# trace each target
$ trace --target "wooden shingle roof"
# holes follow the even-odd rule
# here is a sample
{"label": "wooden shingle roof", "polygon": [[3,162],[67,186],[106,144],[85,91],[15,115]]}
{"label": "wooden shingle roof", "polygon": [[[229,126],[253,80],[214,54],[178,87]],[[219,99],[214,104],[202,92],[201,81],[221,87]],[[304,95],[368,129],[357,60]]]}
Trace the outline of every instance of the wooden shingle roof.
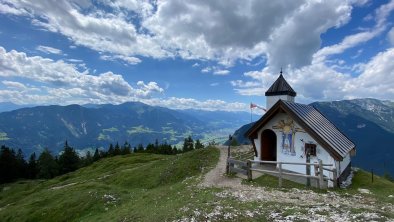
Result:
{"label": "wooden shingle roof", "polygon": [[294,120],[310,135],[337,160],[341,160],[353,149],[355,149],[355,144],[348,138],[332,123],[320,112],[312,106],[279,100],[271,109],[246,132],[245,136],[251,139],[257,138],[257,132],[262,127],[279,112],[283,111],[289,115]]}

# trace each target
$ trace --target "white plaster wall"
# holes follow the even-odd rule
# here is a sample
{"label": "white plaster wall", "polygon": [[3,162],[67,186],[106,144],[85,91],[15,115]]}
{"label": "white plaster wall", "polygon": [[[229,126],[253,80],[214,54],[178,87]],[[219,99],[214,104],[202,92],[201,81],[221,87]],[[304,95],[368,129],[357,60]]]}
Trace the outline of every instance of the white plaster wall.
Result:
{"label": "white plaster wall", "polygon": [[281,100],[293,102],[295,101],[295,97],[287,95],[278,95],[276,96],[266,96],[266,108],[267,110],[271,108],[278,100]]}
{"label": "white plaster wall", "polygon": [[343,159],[342,161],[338,161],[337,166],[337,170],[338,176],[341,175],[341,174],[346,168],[350,163],[351,161],[349,152]]}
{"label": "white plaster wall", "polygon": [[[338,176],[345,169],[347,165],[350,161],[350,157],[348,154],[345,158],[341,163],[339,163],[318,143],[308,134],[295,122],[295,127],[303,130],[303,132],[296,132],[294,140],[294,147],[296,155],[283,154],[282,149],[282,133],[280,129],[273,129],[273,126],[277,125],[280,120],[288,121],[286,120],[290,117],[284,113],[279,113],[268,122],[263,128],[259,130],[257,139],[255,139],[255,143],[258,155],[259,156],[254,158],[261,161],[261,134],[265,129],[269,129],[274,131],[277,137],[277,161],[286,162],[306,163],[306,157],[304,153],[304,143],[311,143],[316,144],[316,156],[312,156],[310,160],[311,163],[318,162],[320,158],[324,164],[333,164],[338,170]],[[283,169],[289,170],[295,172],[305,174],[306,172],[306,165],[286,165],[282,165]],[[324,175],[331,178],[333,177],[332,173],[324,170]],[[311,166],[311,175],[314,175],[314,168],[315,167]],[[340,164],[341,170],[339,173],[339,165]],[[329,186],[333,186],[330,183]],[[301,139],[304,141],[302,143]]]}

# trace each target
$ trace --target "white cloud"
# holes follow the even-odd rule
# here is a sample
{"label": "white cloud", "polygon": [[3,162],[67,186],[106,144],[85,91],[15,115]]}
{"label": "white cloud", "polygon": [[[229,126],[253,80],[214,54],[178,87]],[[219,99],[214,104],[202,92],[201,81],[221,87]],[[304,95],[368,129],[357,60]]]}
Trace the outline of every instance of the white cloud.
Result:
{"label": "white cloud", "polygon": [[[379,53],[368,61],[364,63],[358,63],[351,66],[346,64],[346,61],[339,59],[327,60],[328,56],[342,53],[348,49],[359,46],[382,33],[387,27],[387,17],[394,8],[394,0],[384,5],[380,6],[374,13],[376,23],[374,27],[368,30],[347,36],[339,43],[324,47],[313,54],[311,64],[303,66],[298,68],[290,66],[285,67],[285,77],[290,84],[298,93],[297,99],[302,102],[310,102],[318,100],[328,100],[345,99],[365,97],[371,97],[383,99],[394,99],[394,82],[390,80],[394,78],[393,72],[394,68],[391,61],[394,61],[394,48],[387,49],[386,51]],[[261,96],[275,80],[278,76],[278,69],[268,66],[259,71],[251,71],[244,74],[245,78],[251,78],[252,81],[245,82],[241,80],[231,82],[235,91],[242,95],[254,95]],[[353,58],[357,57],[364,51],[360,48]]]}
{"label": "white cloud", "polygon": [[360,44],[368,41],[375,37],[383,31],[382,27],[371,31],[362,32],[348,36],[345,37],[340,43],[329,46],[327,46],[319,50],[313,55],[314,57],[315,62],[319,61],[318,62],[326,60],[326,57],[330,55],[339,54],[343,53],[345,50],[356,46]]}
{"label": "white cloud", "polygon": [[2,84],[9,88],[13,89],[22,90],[26,90],[27,88],[23,83],[11,81],[4,80],[3,82],[2,80]]}
{"label": "white cloud", "polygon": [[121,60],[127,63],[128,64],[135,65],[140,63],[142,61],[139,58],[131,56],[115,55],[102,55],[101,54],[100,59],[110,61]]}
{"label": "white cloud", "polygon": [[55,48],[47,46],[40,45],[36,47],[36,50],[38,50],[47,54],[56,54],[60,55],[62,54],[62,50]]}
{"label": "white cloud", "polygon": [[28,13],[27,11],[21,8],[16,8],[11,5],[13,4],[7,4],[7,2],[0,2],[0,13],[8,14],[19,15],[27,15]]}
{"label": "white cloud", "polygon": [[212,68],[210,67],[206,67],[202,69],[201,70],[202,73],[206,73],[211,72]]}
{"label": "white cloud", "polygon": [[[124,60],[132,64],[137,63],[135,56],[140,56],[156,58],[171,58],[178,56],[184,59],[197,59],[218,61],[220,65],[227,67],[232,66],[236,60],[241,59],[249,61],[262,56],[266,57],[270,66],[274,67],[286,66],[299,67],[310,63],[313,53],[320,47],[320,35],[330,28],[340,26],[350,20],[351,4],[359,5],[366,1],[344,1],[340,0],[324,1],[309,1],[305,0],[295,1],[280,0],[272,1],[248,0],[242,1],[230,0],[204,1],[184,0],[153,1],[143,0],[100,0],[99,2],[113,9],[106,11],[100,10],[89,1],[69,1],[61,0],[57,1],[43,0],[34,2],[17,0],[4,0],[3,4],[10,8],[0,12],[16,14],[10,11],[24,11],[28,13],[34,25],[50,31],[59,33],[67,37],[76,45],[81,45],[98,51],[120,56],[124,56]],[[137,15],[138,19],[130,19]]]}
{"label": "white cloud", "polygon": [[151,95],[153,93],[163,93],[164,91],[164,89],[158,86],[159,85],[155,82],[150,82],[147,84],[146,84],[142,81],[138,81],[137,84],[137,86],[141,87],[137,90],[137,95],[141,97],[147,97]]}
{"label": "white cloud", "polygon": [[67,59],[67,61],[74,63],[83,63],[83,60],[75,59]]}
{"label": "white cloud", "polygon": [[[323,62],[313,62],[312,65],[306,66],[299,69],[289,69],[284,74],[285,78],[297,93],[297,101],[306,103],[323,100],[335,100],[370,97],[381,99],[394,99],[394,64],[391,62],[394,61],[394,47],[383,52],[379,53],[368,62],[363,64],[357,64],[354,69],[359,69],[360,76],[352,76],[345,72],[340,72],[327,65]],[[252,78],[255,82],[251,81],[249,86],[240,80],[231,82],[235,90],[242,95],[249,95],[262,96],[265,92],[278,76],[278,73],[272,73],[266,68],[261,71],[256,71],[245,73],[245,76]],[[257,88],[254,84],[258,84]]]}
{"label": "white cloud", "polygon": [[132,87],[129,83],[124,80],[122,76],[111,72],[102,73],[97,75],[91,75],[88,71],[80,72],[75,64],[65,62],[61,60],[56,61],[38,56],[31,57],[22,52],[18,52],[14,50],[8,52],[2,47],[0,47],[0,78],[16,78],[37,83],[39,83],[39,89],[43,92],[33,94],[15,89],[23,87],[22,83],[14,82],[7,80],[1,82],[8,87],[7,94],[10,90],[14,91],[8,96],[2,91],[3,100],[13,95],[12,101],[19,104],[28,103],[64,104],[79,103],[79,104],[88,102],[95,103],[118,103],[135,99],[144,98],[149,98],[152,94],[164,91],[154,82],[149,82],[147,85],[142,82],[138,82],[137,87]]}
{"label": "white cloud", "polygon": [[220,70],[216,70],[212,73],[215,75],[227,75],[231,72],[228,70],[224,70],[218,69]]}
{"label": "white cloud", "polygon": [[388,34],[388,38],[392,46],[393,44],[394,46],[394,27],[392,27]]}

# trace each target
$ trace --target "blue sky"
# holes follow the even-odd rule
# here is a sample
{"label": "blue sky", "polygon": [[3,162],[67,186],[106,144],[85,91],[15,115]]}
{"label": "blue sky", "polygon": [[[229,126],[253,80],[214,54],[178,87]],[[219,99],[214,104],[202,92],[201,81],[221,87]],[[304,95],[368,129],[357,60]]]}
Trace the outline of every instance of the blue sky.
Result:
{"label": "blue sky", "polygon": [[0,102],[41,105],[50,104],[121,103],[129,101],[139,101],[149,104],[178,109],[192,108],[210,110],[221,110],[248,111],[250,102],[265,106],[264,93],[277,77],[281,67],[285,77],[298,94],[296,100],[303,103],[370,97],[387,100],[394,100],[394,1],[343,0],[317,1],[220,0],[214,1],[173,0],[161,1],[133,0],[44,0],[38,1],[0,0]]}

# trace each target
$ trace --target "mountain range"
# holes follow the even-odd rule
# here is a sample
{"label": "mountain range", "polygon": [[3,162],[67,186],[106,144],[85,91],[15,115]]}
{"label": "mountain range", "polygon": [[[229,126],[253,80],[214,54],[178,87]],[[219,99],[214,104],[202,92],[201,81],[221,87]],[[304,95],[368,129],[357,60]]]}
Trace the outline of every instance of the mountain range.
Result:
{"label": "mountain range", "polygon": [[[384,101],[368,98],[366,99],[359,99],[338,101],[326,102],[315,102],[310,104],[320,111],[324,115],[341,131],[353,141],[356,145],[357,153],[352,159],[353,166],[357,166],[369,171],[373,171],[379,174],[389,173],[394,177],[394,103],[390,101]],[[243,136],[249,128],[254,124],[252,123],[244,125],[234,132],[234,137],[240,144],[250,144],[249,140]]]}
{"label": "mountain range", "polygon": [[242,112],[209,111],[195,110],[172,110],[167,108],[152,106],[137,102],[129,102],[118,105],[97,105],[41,106],[19,109],[0,113],[0,145],[6,145],[15,148],[21,148],[26,156],[35,151],[39,153],[46,147],[56,154],[62,150],[65,141],[77,149],[94,149],[98,147],[108,148],[109,144],[118,142],[121,144],[127,141],[133,146],[140,144],[144,145],[155,142],[156,138],[159,142],[166,142],[170,144],[180,144],[184,138],[190,135],[195,139],[200,139],[204,142],[213,141],[222,142],[238,127],[250,121],[250,113]]}

